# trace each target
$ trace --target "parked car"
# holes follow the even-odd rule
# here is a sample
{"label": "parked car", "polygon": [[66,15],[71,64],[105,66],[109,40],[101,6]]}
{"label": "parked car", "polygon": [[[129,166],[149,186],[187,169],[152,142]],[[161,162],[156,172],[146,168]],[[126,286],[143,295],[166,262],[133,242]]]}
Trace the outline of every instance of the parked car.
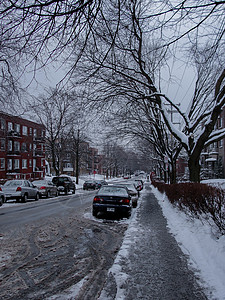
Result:
{"label": "parked car", "polygon": [[98,188],[98,185],[96,181],[94,180],[88,180],[84,182],[83,186],[83,190],[87,190],[92,189],[94,190]]}
{"label": "parked car", "polygon": [[63,193],[68,194],[71,190],[74,195],[76,190],[76,186],[75,184],[69,176],[62,175],[64,176],[59,176],[53,177],[52,182],[57,186],[59,194],[61,192],[65,192]]}
{"label": "parked car", "polygon": [[2,191],[2,189],[0,186],[0,206],[2,206],[5,201],[5,195]]}
{"label": "parked car", "polygon": [[134,183],[137,190],[138,191],[140,192],[143,188],[144,182],[143,181],[139,179],[135,179]]}
{"label": "parked car", "polygon": [[104,180],[96,180],[97,187],[98,189],[102,187],[104,185],[108,185],[108,183]]}
{"label": "parked car", "polygon": [[138,196],[138,192],[134,184],[135,183],[131,183],[125,182],[127,183],[123,183],[119,184],[119,186],[123,186],[127,188],[130,196],[131,196],[132,204],[132,205],[134,208],[137,207],[137,203],[139,195]]}
{"label": "parked car", "polygon": [[132,203],[131,198],[127,189],[127,188],[120,186],[113,186],[107,185],[109,186],[103,186],[101,187],[96,195],[93,200],[92,214],[97,217],[99,214],[103,213],[112,214],[116,214],[124,216],[128,218],[130,217],[132,209]]}
{"label": "parked car", "polygon": [[35,180],[37,181],[33,181],[33,185],[37,187],[39,191],[40,197],[44,197],[48,198],[52,196],[58,197],[58,189],[56,185],[54,185],[52,181],[48,180]]}
{"label": "parked car", "polygon": [[2,187],[2,191],[5,193],[6,201],[10,199],[16,199],[16,201],[26,202],[29,199],[39,200],[40,195],[38,190],[30,181],[20,179],[22,180],[10,180],[5,183]]}

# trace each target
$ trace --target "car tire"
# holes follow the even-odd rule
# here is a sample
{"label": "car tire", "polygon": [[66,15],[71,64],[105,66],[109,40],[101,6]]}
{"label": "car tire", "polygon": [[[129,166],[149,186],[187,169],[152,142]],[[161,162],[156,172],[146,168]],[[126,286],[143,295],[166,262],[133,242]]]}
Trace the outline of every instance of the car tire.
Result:
{"label": "car tire", "polygon": [[35,201],[38,201],[40,198],[39,192],[38,194],[37,192],[35,199]]}
{"label": "car tire", "polygon": [[2,206],[4,202],[4,198],[2,196],[0,199],[0,206]]}
{"label": "car tire", "polygon": [[55,196],[56,197],[60,196],[59,195],[59,192],[57,190]]}
{"label": "car tire", "polygon": [[98,213],[95,209],[94,211],[93,209],[92,214],[94,217],[97,217]]}
{"label": "car tire", "polygon": [[126,213],[125,216],[128,220],[129,219],[131,215],[131,211],[130,211]]}
{"label": "car tire", "polygon": [[23,194],[25,195],[21,198],[21,202],[26,203],[28,199],[28,198],[27,194]]}
{"label": "car tire", "polygon": [[75,194],[76,189],[74,188],[72,192],[72,194]]}

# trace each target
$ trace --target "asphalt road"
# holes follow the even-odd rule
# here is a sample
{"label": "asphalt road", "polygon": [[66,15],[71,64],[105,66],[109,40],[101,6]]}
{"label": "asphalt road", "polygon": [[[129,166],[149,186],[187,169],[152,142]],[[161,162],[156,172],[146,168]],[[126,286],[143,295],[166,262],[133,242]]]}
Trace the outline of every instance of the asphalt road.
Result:
{"label": "asphalt road", "polygon": [[3,206],[0,211],[0,230],[4,230],[4,228],[10,228],[18,225],[27,224],[31,222],[40,220],[48,217],[55,216],[62,217],[71,212],[71,209],[79,209],[83,207],[87,204],[90,204],[96,191],[88,192],[81,194],[65,196],[60,196],[56,198],[42,199],[36,202],[36,201],[31,200],[26,203],[22,204],[15,204],[15,201],[7,202],[7,207]]}
{"label": "asphalt road", "polygon": [[91,204],[95,192],[86,192],[81,195],[62,196],[58,198],[46,199],[19,205],[13,203],[0,209],[0,299],[16,299],[63,299],[59,295],[69,288],[82,285],[71,299],[97,299],[104,284],[107,273],[114,260],[115,256],[121,245],[124,233],[127,227],[126,222],[110,221],[104,221],[93,218],[91,214]]}

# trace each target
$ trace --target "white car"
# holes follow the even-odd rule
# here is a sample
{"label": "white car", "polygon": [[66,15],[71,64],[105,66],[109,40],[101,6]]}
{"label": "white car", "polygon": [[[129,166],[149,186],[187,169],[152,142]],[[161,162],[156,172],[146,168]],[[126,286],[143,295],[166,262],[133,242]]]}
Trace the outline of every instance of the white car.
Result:
{"label": "white car", "polygon": [[39,200],[39,192],[37,188],[29,181],[27,180],[17,179],[19,180],[10,180],[5,183],[2,187],[2,191],[5,193],[6,201],[10,199],[16,199],[16,201],[26,202],[29,199]]}

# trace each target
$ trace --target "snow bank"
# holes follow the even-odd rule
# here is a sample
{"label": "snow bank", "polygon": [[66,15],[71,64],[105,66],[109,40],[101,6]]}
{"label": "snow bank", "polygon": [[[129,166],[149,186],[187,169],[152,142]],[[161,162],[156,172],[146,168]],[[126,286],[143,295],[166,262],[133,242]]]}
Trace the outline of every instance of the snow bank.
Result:
{"label": "snow bank", "polygon": [[189,258],[189,264],[191,268],[193,268],[199,280],[200,284],[204,286],[206,290],[210,290],[208,295],[209,299],[225,300],[225,236],[217,237],[216,231],[213,226],[208,223],[204,220],[195,219],[191,219],[183,212],[172,206],[172,205],[164,194],[161,194],[156,188],[152,187],[153,192],[158,200],[164,215],[166,217],[169,229],[176,239],[184,254],[187,254]]}

